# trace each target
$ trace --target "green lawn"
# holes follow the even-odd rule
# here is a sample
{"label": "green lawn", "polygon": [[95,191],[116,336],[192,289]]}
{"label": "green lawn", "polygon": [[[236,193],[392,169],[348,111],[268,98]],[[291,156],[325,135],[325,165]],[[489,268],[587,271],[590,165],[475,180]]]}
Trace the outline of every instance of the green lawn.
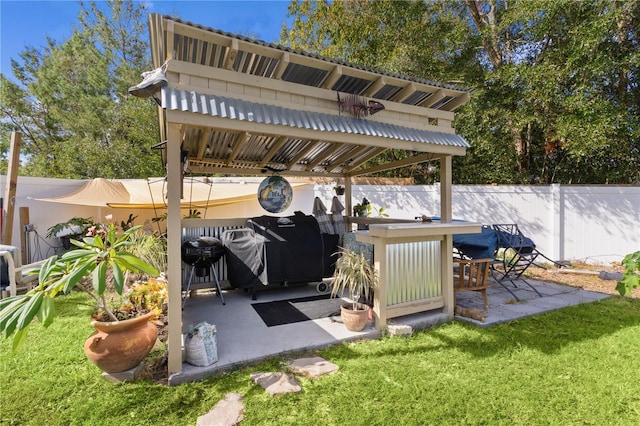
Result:
{"label": "green lawn", "polygon": [[257,371],[284,371],[286,363],[281,359],[200,382],[172,387],[144,382],[113,384],[103,379],[98,369],[85,358],[81,345],[92,330],[88,320],[89,308],[76,309],[83,295],[75,294],[59,299],[57,307],[63,313],[47,331],[37,324],[31,331],[25,348],[12,356],[10,340],[0,338],[0,425],[192,425],[230,391],[242,394],[246,405],[244,425],[379,425],[470,424],[493,425],[640,425],[640,300],[615,297],[484,329],[456,322],[416,334],[410,338],[389,338],[333,347],[317,353],[340,367],[338,372],[312,381],[300,379],[303,393],[273,397],[250,382],[250,373]]}

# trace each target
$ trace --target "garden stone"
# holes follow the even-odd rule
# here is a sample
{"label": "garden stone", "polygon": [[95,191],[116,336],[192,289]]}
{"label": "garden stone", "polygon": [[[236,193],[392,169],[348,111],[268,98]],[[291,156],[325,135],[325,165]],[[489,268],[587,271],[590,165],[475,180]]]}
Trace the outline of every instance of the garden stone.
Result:
{"label": "garden stone", "polygon": [[622,280],[623,276],[623,274],[619,272],[601,271],[599,273],[599,278],[603,280],[613,280],[618,281]]}
{"label": "garden stone", "polygon": [[102,377],[110,381],[115,383],[133,381],[137,379],[141,374],[144,368],[144,363],[140,363],[139,365],[131,369],[116,373],[103,372]]}
{"label": "garden stone", "polygon": [[295,360],[289,365],[289,369],[295,374],[298,374],[310,379],[313,379],[323,375],[331,373],[338,370],[338,366],[328,361],[321,357],[311,357],[309,358],[300,358]]}
{"label": "garden stone", "polygon": [[218,402],[214,408],[204,415],[199,417],[197,421],[197,426],[233,426],[238,424],[244,419],[244,407],[242,394],[234,393],[228,393],[224,398]]}
{"label": "garden stone", "polygon": [[297,381],[293,376],[282,373],[259,372],[251,374],[252,382],[262,387],[272,396],[284,393],[296,393],[301,392],[302,389]]}
{"label": "garden stone", "polygon": [[390,324],[388,325],[387,326],[387,331],[389,336],[411,336],[413,331],[411,326],[409,325],[397,324]]}

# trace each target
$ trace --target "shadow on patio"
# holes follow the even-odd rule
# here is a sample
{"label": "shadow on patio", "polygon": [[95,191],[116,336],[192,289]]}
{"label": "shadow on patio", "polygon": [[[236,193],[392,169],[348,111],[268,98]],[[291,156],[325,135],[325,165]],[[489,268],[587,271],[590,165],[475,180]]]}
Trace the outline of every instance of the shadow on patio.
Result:
{"label": "shadow on patio", "polygon": [[[203,321],[217,325],[218,362],[206,367],[197,367],[184,362],[182,372],[169,377],[169,386],[199,380],[244,364],[256,363],[274,356],[317,349],[353,340],[381,338],[383,334],[370,323],[362,332],[349,332],[340,321],[338,309],[334,312],[326,311],[316,319],[271,326],[267,325],[252,305],[275,301],[318,296],[315,284],[283,288],[272,288],[258,292],[257,300],[253,301],[250,294],[240,289],[224,289],[223,293],[226,305],[212,292],[201,291],[187,300],[183,316],[183,332],[188,331],[189,327]],[[492,280],[488,295],[490,308],[484,322],[456,315],[455,319],[472,323],[480,327],[484,327],[550,311],[564,307],[603,299],[609,295],[552,283],[528,280],[543,296],[538,296],[531,288],[518,281],[518,287],[510,289],[521,299],[517,302],[506,289]],[[390,320],[389,324],[409,325],[414,330],[428,328],[447,321],[447,317],[439,309],[428,313],[416,314]],[[480,293],[460,292],[457,297],[457,306],[482,308],[482,299]],[[327,304],[326,298],[321,300],[305,302],[307,306]],[[333,300],[334,306],[340,304]]]}

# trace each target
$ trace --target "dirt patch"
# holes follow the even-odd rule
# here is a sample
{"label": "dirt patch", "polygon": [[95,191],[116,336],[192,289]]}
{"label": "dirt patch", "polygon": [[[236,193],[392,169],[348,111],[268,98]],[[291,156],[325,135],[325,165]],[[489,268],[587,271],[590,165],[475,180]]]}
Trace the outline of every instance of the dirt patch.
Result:
{"label": "dirt patch", "polygon": [[[617,272],[624,273],[624,268],[619,264],[613,264],[605,266],[601,265],[594,265],[578,263],[572,263],[571,266],[559,268],[553,265],[549,266],[545,265],[546,269],[533,265],[526,271],[525,275],[537,280],[551,282],[568,285],[590,291],[613,295],[620,295],[616,289],[617,280],[606,280],[599,278],[599,272],[604,271],[612,273]],[[640,288],[635,288],[630,297],[636,298],[640,298]]]}

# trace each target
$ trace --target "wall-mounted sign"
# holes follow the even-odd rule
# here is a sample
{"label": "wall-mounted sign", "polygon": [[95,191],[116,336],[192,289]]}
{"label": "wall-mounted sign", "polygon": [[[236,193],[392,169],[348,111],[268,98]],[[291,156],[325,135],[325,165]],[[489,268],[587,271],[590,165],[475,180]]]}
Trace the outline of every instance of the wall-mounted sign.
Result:
{"label": "wall-mounted sign", "polygon": [[262,208],[271,213],[279,213],[287,209],[291,204],[293,196],[293,191],[291,186],[286,179],[276,175],[265,178],[260,184],[258,190],[258,200]]}
{"label": "wall-mounted sign", "polygon": [[377,101],[368,99],[364,97],[353,94],[345,94],[341,97],[339,92],[336,92],[338,101],[339,109],[340,112],[346,112],[357,118],[364,118],[370,115],[373,115],[380,111],[384,110],[385,108],[383,104]]}

